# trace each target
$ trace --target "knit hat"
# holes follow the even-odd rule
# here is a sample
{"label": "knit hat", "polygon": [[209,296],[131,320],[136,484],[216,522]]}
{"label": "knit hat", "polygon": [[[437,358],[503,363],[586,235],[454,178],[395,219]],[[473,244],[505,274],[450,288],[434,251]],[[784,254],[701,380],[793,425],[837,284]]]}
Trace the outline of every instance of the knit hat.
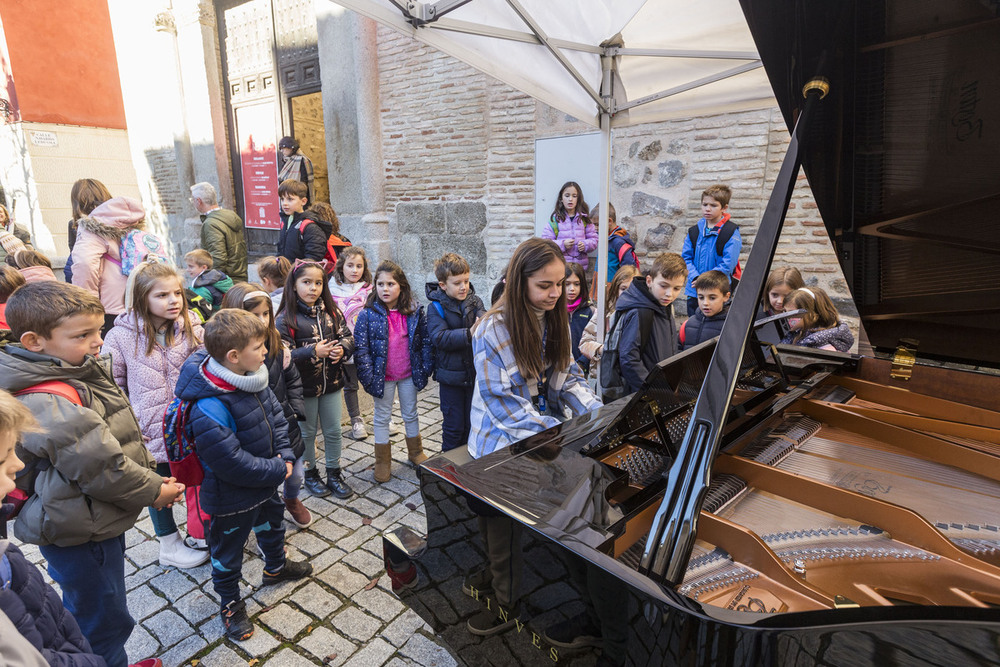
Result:
{"label": "knit hat", "polygon": [[126,197],[115,197],[99,205],[91,212],[90,217],[103,224],[111,227],[126,228],[134,226],[141,222],[145,219],[145,212],[140,201]]}
{"label": "knit hat", "polygon": [[13,234],[8,231],[0,229],[0,245],[6,253],[13,255],[18,251],[26,249],[24,243]]}

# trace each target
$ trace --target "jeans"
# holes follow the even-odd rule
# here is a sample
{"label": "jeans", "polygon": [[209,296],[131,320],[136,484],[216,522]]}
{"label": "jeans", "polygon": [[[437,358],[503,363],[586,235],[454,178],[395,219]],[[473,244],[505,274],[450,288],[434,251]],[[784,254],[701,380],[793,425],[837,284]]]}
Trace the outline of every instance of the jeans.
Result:
{"label": "jeans", "polygon": [[374,439],[376,443],[385,444],[389,442],[389,427],[395,394],[398,389],[400,406],[405,428],[405,437],[416,437],[419,433],[419,425],[417,409],[417,390],[411,378],[396,381],[385,381],[384,392],[381,398],[373,397],[374,405],[374,416],[373,421]]}
{"label": "jeans", "polygon": [[360,412],[358,400],[358,389],[359,385],[357,373],[357,366],[353,363],[349,363],[343,365],[344,377],[344,399],[352,422],[360,417]]}
{"label": "jeans", "polygon": [[285,560],[284,545],[285,529],[282,521],[284,506],[276,493],[260,505],[248,511],[230,515],[212,517],[209,541],[211,556],[213,586],[221,599],[221,606],[224,607],[231,602],[240,599],[239,588],[245,546],[251,530],[256,534],[257,542],[264,556],[266,572],[276,573],[284,567]]}
{"label": "jeans", "polygon": [[47,561],[49,574],[62,589],[64,606],[74,617],[95,653],[103,657],[110,667],[125,667],[129,664],[124,647],[135,625],[127,606],[124,569],[125,539],[123,535],[114,538],[68,547],[50,545],[40,546],[40,552]]}
{"label": "jeans", "polygon": [[439,383],[440,397],[440,407],[443,416],[442,429],[442,451],[448,451],[458,447],[467,445],[471,428],[471,408],[475,387],[468,387]]}
{"label": "jeans", "polygon": [[304,397],[304,404],[306,420],[300,423],[303,441],[305,448],[303,459],[305,469],[311,469],[316,467],[316,458],[315,443],[317,431],[317,417],[321,424],[324,437],[326,468],[339,468],[342,443],[341,421],[342,415],[342,390],[316,397]]}
{"label": "jeans", "polygon": [[283,495],[285,499],[289,500],[298,498],[304,481],[304,469],[303,458],[299,457],[294,461],[292,473],[284,482]]}

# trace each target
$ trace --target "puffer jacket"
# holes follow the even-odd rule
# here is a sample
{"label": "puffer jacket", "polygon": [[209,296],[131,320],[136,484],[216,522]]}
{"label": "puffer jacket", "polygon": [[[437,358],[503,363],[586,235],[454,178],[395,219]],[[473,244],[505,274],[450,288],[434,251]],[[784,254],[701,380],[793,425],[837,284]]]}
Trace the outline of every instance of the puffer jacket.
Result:
{"label": "puffer jacket", "polygon": [[79,220],[76,242],[71,253],[73,260],[72,283],[98,295],[107,314],[118,315],[125,311],[124,297],[128,277],[122,274],[120,248],[121,239],[132,229],[141,228],[142,224],[129,226],[119,226],[103,223],[92,217],[84,217]]}
{"label": "puffer jacket", "polygon": [[8,345],[0,351],[0,388],[13,393],[49,380],[65,381],[79,391],[82,406],[60,396],[44,393],[28,394],[18,398],[46,428],[45,432],[24,434],[18,451],[28,468],[37,470],[34,491],[18,515],[14,527],[15,536],[21,541],[40,545],[73,546],[117,537],[133,526],[141,510],[155,502],[164,480],[153,471],[156,462],[143,443],[139,424],[127,399],[113,380],[110,359],[106,356],[87,358],[80,366],[73,366],[53,357],[29,352],[19,345]]}
{"label": "puffer jacket", "polygon": [[296,458],[302,457],[304,450],[304,444],[302,440],[299,422],[305,420],[302,383],[301,377],[288,349],[283,347],[277,354],[270,354],[264,359],[268,369],[268,385],[283,408],[283,413],[288,423],[288,433],[290,446]]}
{"label": "puffer jacket", "polygon": [[[388,353],[389,338],[388,327],[388,313],[383,303],[377,299],[373,305],[366,307],[359,316],[355,329],[355,342],[357,349],[355,359],[359,379],[368,394],[378,398],[383,397]],[[415,311],[406,317],[411,369],[411,379],[418,390],[425,388],[429,378],[434,372],[434,357],[423,306],[416,305]]]}
{"label": "puffer jacket", "polygon": [[[568,217],[559,222],[553,213],[549,223],[542,228],[541,238],[553,240],[562,252],[566,261],[580,263],[586,270],[588,266],[588,253],[597,248],[599,241],[597,225],[592,223],[589,219],[579,212],[572,217]],[[577,243],[583,241],[585,250],[579,251]],[[572,241],[572,245],[566,249],[566,241]]]}
{"label": "puffer jacket", "polygon": [[679,332],[679,350],[689,349],[705,341],[720,335],[729,310],[728,302],[718,314],[708,317],[699,309],[687,320],[683,323]]}
{"label": "puffer jacket", "polygon": [[430,303],[427,310],[427,327],[434,354],[434,378],[442,384],[470,387],[475,383],[475,369],[473,356],[471,326],[486,312],[482,301],[475,293],[474,287],[470,284],[468,295],[464,301],[460,302],[448,296],[437,282],[427,282],[425,288],[426,295]]}
{"label": "puffer jacket", "polygon": [[166,463],[167,459],[163,437],[163,418],[165,409],[174,398],[174,388],[179,378],[182,365],[201,343],[204,335],[201,324],[193,324],[194,342],[186,339],[184,328],[178,319],[173,326],[174,346],[167,348],[155,342],[151,354],[146,355],[147,341],[144,331],[144,322],[135,312],[121,314],[116,318],[114,326],[105,337],[102,353],[111,355],[112,372],[115,381],[128,398],[138,418],[142,433],[147,439],[147,446],[157,463]]}
{"label": "puffer jacket", "polygon": [[239,390],[225,382],[215,382],[205,373],[209,360],[206,353],[198,351],[185,362],[176,389],[177,396],[186,401],[197,401],[191,408],[188,427],[205,474],[201,487],[201,506],[210,515],[229,515],[253,509],[272,497],[286,476],[285,462],[294,462],[295,457],[289,445],[287,424],[282,407],[268,387],[254,393]]}
{"label": "puffer jacket", "polygon": [[854,337],[846,323],[840,322],[836,326],[824,329],[811,329],[799,341],[794,340],[799,332],[795,330],[789,331],[781,341],[782,344],[791,344],[804,347],[821,348],[828,345],[833,347],[838,352],[848,352],[854,343]]}
{"label": "puffer jacket", "polygon": [[[292,348],[291,355],[301,377],[303,396],[316,397],[341,390],[344,384],[343,365],[354,353],[355,341],[340,311],[327,313],[321,300],[312,308],[296,298],[296,322],[288,323],[284,309],[279,312],[275,324],[284,341]],[[344,351],[343,357],[336,362],[331,362],[329,357],[320,358],[315,355],[316,344],[324,340],[338,340]]]}
{"label": "puffer jacket", "polygon": [[[317,219],[311,215],[302,212],[287,218],[282,214],[281,218],[284,223],[279,235],[278,254],[285,257],[292,263],[297,259],[303,259],[319,261],[325,258],[328,238],[332,233],[332,226],[329,222]],[[302,232],[301,228],[302,222],[307,219],[312,220]]]}
{"label": "puffer jacket", "polygon": [[217,207],[203,216],[203,224],[200,234],[201,246],[213,257],[213,268],[217,269],[237,282],[246,282],[248,277],[248,254],[243,222],[235,212]]}
{"label": "puffer jacket", "polygon": [[[342,284],[338,283],[335,277],[330,277],[329,282],[329,287],[332,298],[343,315],[353,336],[353,334],[359,314],[364,307],[366,301],[374,286],[370,283],[346,283]],[[355,363],[352,356],[346,363],[351,364]]]}
{"label": "puffer jacket", "polygon": [[[40,571],[32,565],[17,547],[5,540],[0,541],[0,566],[0,611],[6,615],[24,638],[40,653],[49,665],[56,667],[106,667],[105,660],[94,653],[74,618],[64,606],[60,597],[52,587],[46,583]],[[6,522],[6,516],[0,515],[0,520]]]}
{"label": "puffer jacket", "polygon": [[226,294],[233,286],[233,280],[229,277],[218,270],[213,268],[203,272],[194,279],[191,285],[191,290],[207,301],[211,302],[214,309],[219,308]]}
{"label": "puffer jacket", "polygon": [[[637,279],[622,293],[616,303],[616,312],[620,318],[619,357],[621,372],[628,392],[638,392],[647,376],[658,363],[676,354],[678,336],[671,306],[663,306],[653,297],[645,281]],[[639,312],[643,310],[649,311],[645,316],[650,318],[650,330],[646,340],[641,340],[642,322]]]}

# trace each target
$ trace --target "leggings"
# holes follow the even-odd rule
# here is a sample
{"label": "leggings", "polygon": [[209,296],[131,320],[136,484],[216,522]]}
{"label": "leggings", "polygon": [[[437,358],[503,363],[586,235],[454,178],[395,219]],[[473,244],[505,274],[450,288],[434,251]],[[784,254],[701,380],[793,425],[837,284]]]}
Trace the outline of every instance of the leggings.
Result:
{"label": "leggings", "polygon": [[316,455],[315,444],[317,432],[317,418],[319,419],[324,437],[326,468],[340,468],[340,458],[342,443],[341,421],[342,415],[342,390],[338,390],[318,397],[305,397],[304,402],[306,420],[301,423],[302,438],[305,448],[303,459],[305,469],[312,469],[316,467]]}
{"label": "leggings", "polygon": [[353,363],[348,363],[343,365],[345,383],[343,388],[344,394],[344,399],[352,422],[360,417],[360,412],[358,398],[358,385],[357,366]]}
{"label": "leggings", "polygon": [[417,409],[417,390],[411,378],[407,378],[397,381],[385,381],[383,397],[374,397],[374,438],[376,443],[384,444],[389,442],[389,427],[395,394],[398,390],[401,411],[405,426],[406,437],[414,437],[419,435],[419,425]]}

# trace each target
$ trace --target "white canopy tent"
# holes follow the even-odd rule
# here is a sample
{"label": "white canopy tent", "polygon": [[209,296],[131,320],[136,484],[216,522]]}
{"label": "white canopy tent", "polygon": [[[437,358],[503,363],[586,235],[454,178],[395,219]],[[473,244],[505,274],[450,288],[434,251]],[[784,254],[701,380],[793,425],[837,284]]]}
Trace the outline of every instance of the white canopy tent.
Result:
{"label": "white canopy tent", "polygon": [[[434,47],[602,131],[602,190],[599,202],[609,202],[612,128],[671,119],[771,106],[776,104],[737,0],[571,0],[443,0],[425,2],[401,0],[331,0]],[[607,206],[601,206],[598,255],[598,285],[607,283]],[[603,313],[604,289],[598,289],[598,307]],[[598,318],[600,339],[603,335],[603,318]]]}

